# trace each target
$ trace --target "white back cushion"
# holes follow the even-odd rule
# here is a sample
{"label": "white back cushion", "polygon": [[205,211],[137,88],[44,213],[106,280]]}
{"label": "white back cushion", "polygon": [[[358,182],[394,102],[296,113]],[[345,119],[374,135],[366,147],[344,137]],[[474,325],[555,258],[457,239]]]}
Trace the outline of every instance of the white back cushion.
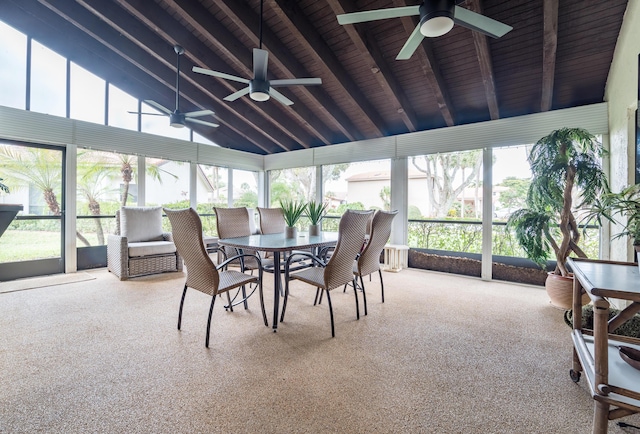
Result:
{"label": "white back cushion", "polygon": [[129,242],[157,241],[163,239],[162,218],[162,207],[122,207],[120,211],[121,227],[121,235],[127,237]]}

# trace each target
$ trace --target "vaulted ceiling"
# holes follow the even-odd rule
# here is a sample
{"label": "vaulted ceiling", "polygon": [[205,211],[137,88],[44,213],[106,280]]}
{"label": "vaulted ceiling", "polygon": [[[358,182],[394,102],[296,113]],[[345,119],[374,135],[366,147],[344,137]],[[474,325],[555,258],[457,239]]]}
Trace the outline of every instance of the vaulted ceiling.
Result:
{"label": "vaulted ceiling", "polygon": [[218,129],[194,124],[194,130],[224,147],[262,154],[274,153],[498,119],[601,102],[627,0],[458,0],[456,4],[512,26],[513,30],[497,40],[459,26],[439,38],[426,38],[409,60],[398,61],[394,59],[419,20],[416,16],[342,26],[337,23],[336,14],[420,4],[415,0],[263,0],[262,47],[269,52],[268,78],[321,77],[323,85],[277,88],[295,104],[286,107],[273,99],[259,103],[245,96],[230,103],[222,99],[246,85],[192,72],[192,65],[247,78],[252,78],[252,49],[259,46],[261,0],[1,0],[0,19],[141,100],[152,100],[172,109],[175,105],[176,57],[173,46],[180,45],[186,50],[181,59],[180,110],[184,112],[205,109],[214,110],[216,115],[200,119],[218,123]]}

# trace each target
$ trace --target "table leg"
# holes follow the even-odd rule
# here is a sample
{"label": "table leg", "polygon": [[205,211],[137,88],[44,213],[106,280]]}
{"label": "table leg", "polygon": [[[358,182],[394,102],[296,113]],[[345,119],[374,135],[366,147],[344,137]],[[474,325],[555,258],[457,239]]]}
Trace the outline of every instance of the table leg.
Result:
{"label": "table leg", "polygon": [[609,404],[598,401],[595,401],[594,409],[593,430],[593,434],[607,434],[608,428]]}
{"label": "table leg", "polygon": [[274,258],[273,257],[274,263],[274,308],[273,323],[272,328],[275,333],[277,329],[279,310],[279,303],[282,283],[281,282],[280,254],[281,253],[278,251],[273,252]]}

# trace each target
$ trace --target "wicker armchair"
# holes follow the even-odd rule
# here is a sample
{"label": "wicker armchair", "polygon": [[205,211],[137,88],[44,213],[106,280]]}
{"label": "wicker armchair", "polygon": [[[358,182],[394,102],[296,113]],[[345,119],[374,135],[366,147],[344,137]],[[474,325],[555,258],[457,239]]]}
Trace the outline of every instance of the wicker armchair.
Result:
{"label": "wicker armchair", "polygon": [[139,276],[166,272],[183,271],[182,259],[177,252],[171,233],[162,232],[162,207],[122,207],[116,214],[116,234],[109,234],[107,244],[107,269],[121,280]]}
{"label": "wicker armchair", "polygon": [[[366,232],[367,222],[373,211],[359,211],[347,210],[340,220],[337,244],[330,259],[326,263],[320,258],[309,253],[299,253],[289,258],[285,264],[285,275],[289,278],[285,278],[285,295],[280,322],[284,320],[289,291],[289,280],[299,280],[309,284],[316,288],[316,301],[318,297],[318,291],[326,292],[330,313],[332,337],[335,337],[334,320],[330,294],[331,290],[350,283],[355,285],[355,277],[353,273],[353,262],[363,245]],[[304,269],[296,273],[289,273],[290,262],[302,254],[312,259],[316,266]],[[356,316],[359,320],[359,307],[357,291],[354,291],[356,304]]]}
{"label": "wicker armchair", "polygon": [[[232,312],[233,309],[229,295],[229,291],[238,288],[244,289],[245,285],[255,283],[258,288],[264,325],[268,327],[264,303],[262,285],[262,271],[256,276],[243,273],[238,271],[225,269],[231,261],[237,260],[239,256],[232,257],[217,266],[212,261],[206,250],[203,240],[202,224],[199,216],[195,210],[190,208],[181,210],[164,209],[171,223],[174,241],[178,251],[184,259],[187,271],[187,276],[181,300],[178,318],[178,330],[180,330],[184,301],[188,287],[192,288],[212,296],[208,319],[205,344],[208,349],[212,315],[215,301],[218,294],[222,294],[226,292],[229,302],[227,306]],[[254,260],[259,264],[261,259],[254,255],[245,254],[241,257]],[[254,294],[251,292],[245,299]],[[245,310],[247,305],[245,301]]]}
{"label": "wicker armchair", "polygon": [[380,277],[382,300],[384,304],[384,288],[380,263],[380,257],[385,245],[389,239],[391,231],[391,225],[398,211],[390,211],[392,212],[377,211],[373,217],[370,227],[369,238],[367,243],[358,258],[353,265],[353,272],[359,279],[363,295],[364,309],[364,314],[367,315],[367,304],[363,276],[367,276],[377,271]]}

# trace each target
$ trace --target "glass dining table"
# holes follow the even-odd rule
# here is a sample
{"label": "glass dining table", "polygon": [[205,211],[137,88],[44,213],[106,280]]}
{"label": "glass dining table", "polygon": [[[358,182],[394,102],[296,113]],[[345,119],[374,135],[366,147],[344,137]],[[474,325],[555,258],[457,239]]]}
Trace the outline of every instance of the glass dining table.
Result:
{"label": "glass dining table", "polygon": [[[311,236],[306,232],[300,232],[296,238],[286,238],[284,233],[270,234],[264,235],[260,234],[242,237],[221,239],[218,240],[218,245],[242,249],[254,250],[262,252],[272,252],[274,264],[280,264],[281,258],[281,254],[295,250],[319,248],[336,245],[338,238],[338,232],[322,232],[316,236]],[[273,332],[277,331],[280,297],[282,290],[282,271],[280,266],[274,266],[274,289]]]}

